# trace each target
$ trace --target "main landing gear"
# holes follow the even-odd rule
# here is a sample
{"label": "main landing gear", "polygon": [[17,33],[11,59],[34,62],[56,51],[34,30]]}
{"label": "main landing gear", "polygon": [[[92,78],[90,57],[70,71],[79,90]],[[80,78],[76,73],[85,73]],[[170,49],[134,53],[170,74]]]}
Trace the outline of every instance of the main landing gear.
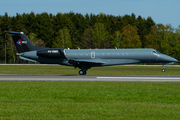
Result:
{"label": "main landing gear", "polygon": [[86,71],[92,67],[84,66],[78,67],[82,70],[79,71],[79,75],[86,75]]}
{"label": "main landing gear", "polygon": [[80,70],[79,73],[79,75],[86,75],[86,71],[84,70]]}

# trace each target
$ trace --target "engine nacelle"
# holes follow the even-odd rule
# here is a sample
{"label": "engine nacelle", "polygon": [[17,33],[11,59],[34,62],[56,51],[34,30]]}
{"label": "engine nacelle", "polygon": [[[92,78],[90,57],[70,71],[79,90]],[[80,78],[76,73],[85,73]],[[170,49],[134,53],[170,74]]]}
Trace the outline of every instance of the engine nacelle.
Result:
{"label": "engine nacelle", "polygon": [[63,52],[63,49],[41,49],[43,50],[38,50],[37,52],[37,56],[41,57],[50,58],[59,58],[66,59],[66,58]]}

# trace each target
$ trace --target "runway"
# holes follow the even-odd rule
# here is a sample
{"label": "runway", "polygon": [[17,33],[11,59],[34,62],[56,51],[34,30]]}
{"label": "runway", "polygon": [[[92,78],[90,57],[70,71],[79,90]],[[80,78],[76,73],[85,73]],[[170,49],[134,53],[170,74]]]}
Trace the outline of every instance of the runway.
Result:
{"label": "runway", "polygon": [[180,82],[180,76],[141,76],[137,75],[131,76],[113,75],[87,75],[83,76],[77,75],[7,75],[1,74],[0,77],[0,81],[67,81],[65,82],[71,81],[78,82],[76,81],[83,82],[92,82],[96,81],[109,82]]}

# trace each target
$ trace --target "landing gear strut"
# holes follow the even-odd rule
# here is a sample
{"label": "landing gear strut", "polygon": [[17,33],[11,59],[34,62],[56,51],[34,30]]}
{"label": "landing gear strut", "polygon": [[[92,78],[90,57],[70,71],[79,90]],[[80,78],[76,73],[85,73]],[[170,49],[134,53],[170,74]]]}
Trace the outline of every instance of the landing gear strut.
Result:
{"label": "landing gear strut", "polygon": [[80,70],[79,73],[79,75],[86,75],[86,71],[84,70]]}
{"label": "landing gear strut", "polygon": [[165,72],[165,68],[163,64],[163,67],[162,72]]}

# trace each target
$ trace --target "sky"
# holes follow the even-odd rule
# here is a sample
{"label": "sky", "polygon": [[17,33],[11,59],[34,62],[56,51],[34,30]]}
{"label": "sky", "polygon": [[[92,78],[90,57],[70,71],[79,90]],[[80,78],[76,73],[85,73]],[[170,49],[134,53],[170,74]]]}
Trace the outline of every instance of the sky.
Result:
{"label": "sky", "polygon": [[179,4],[180,6],[180,0],[1,0],[0,3],[0,15],[4,16],[6,11],[7,12],[9,16],[16,16],[16,13],[22,14],[25,13],[29,13],[33,12],[36,14],[40,14],[44,12],[51,13],[55,15],[58,13],[70,13],[68,12],[80,13],[83,15],[87,14],[85,13],[91,14],[91,13],[96,15],[100,13],[102,13],[117,16],[123,16],[127,14],[130,15],[133,13],[138,17],[139,15],[143,18],[147,19],[147,17],[151,17],[154,21],[157,24],[161,23],[165,25],[167,24],[171,24],[173,28],[177,28],[180,24],[180,17],[179,13],[180,9]]}

